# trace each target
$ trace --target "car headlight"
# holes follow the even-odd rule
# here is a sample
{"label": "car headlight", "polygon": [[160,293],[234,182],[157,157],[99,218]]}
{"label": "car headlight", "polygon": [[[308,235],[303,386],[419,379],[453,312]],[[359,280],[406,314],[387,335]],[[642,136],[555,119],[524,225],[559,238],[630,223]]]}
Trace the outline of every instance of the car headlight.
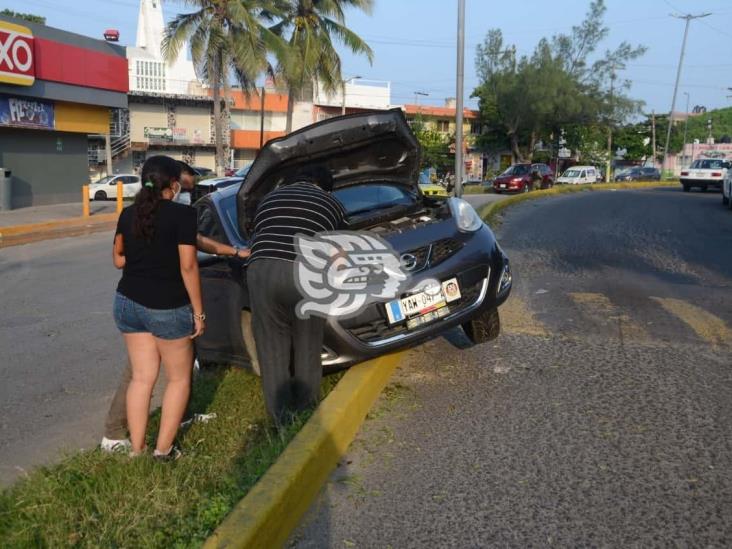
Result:
{"label": "car headlight", "polygon": [[512,275],[508,258],[504,258],[504,264],[501,276],[498,287],[497,294],[501,294],[512,286]]}
{"label": "car headlight", "polygon": [[459,198],[451,198],[449,201],[450,209],[455,220],[459,230],[465,232],[474,232],[481,228],[483,224],[482,219],[468,202]]}

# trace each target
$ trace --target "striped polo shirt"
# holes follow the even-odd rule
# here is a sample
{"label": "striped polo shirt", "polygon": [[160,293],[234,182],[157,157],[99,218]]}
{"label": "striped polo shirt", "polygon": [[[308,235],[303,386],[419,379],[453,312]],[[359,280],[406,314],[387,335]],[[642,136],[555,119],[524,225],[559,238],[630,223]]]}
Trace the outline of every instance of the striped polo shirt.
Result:
{"label": "striped polo shirt", "polygon": [[345,217],[345,210],[338,200],[315,184],[307,182],[301,182],[280,187],[265,196],[256,211],[251,248],[250,263],[258,259],[276,259],[288,261],[294,261],[296,257],[294,238],[296,234],[311,236],[317,233],[342,229]]}

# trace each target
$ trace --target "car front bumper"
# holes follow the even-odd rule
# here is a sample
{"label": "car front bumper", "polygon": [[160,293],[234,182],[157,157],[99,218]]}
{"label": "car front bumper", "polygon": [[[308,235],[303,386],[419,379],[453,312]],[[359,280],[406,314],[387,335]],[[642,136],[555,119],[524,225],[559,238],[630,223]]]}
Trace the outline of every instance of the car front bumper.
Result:
{"label": "car front bumper", "polygon": [[391,352],[412,347],[444,334],[446,330],[465,323],[485,311],[500,306],[509,296],[511,289],[511,277],[508,259],[497,245],[488,230],[486,234],[475,235],[459,253],[435,268],[429,269],[414,278],[415,283],[428,278],[444,281],[457,276],[461,291],[461,297],[458,301],[447,304],[451,311],[445,316],[410,330],[403,324],[389,325],[383,303],[372,304],[356,318],[343,320],[329,319],[324,338],[323,367],[336,369]]}

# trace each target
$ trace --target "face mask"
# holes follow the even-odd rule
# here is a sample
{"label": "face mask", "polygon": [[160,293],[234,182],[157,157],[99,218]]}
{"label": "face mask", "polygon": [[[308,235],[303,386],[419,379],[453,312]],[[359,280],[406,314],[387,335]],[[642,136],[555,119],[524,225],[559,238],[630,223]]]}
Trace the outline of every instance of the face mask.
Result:
{"label": "face mask", "polygon": [[173,201],[171,202],[180,202],[179,198],[181,193],[181,186],[179,182],[178,185],[177,191],[175,191],[173,196],[171,200]]}

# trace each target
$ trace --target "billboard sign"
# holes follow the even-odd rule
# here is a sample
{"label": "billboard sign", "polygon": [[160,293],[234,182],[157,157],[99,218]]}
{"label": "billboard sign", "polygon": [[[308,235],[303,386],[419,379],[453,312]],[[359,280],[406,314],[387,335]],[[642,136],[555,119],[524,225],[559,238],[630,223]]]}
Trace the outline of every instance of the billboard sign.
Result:
{"label": "billboard sign", "polygon": [[31,30],[24,26],[0,20],[0,83],[5,83],[31,87],[35,80],[34,41]]}
{"label": "billboard sign", "polygon": [[53,103],[31,99],[15,97],[0,96],[0,125],[17,127],[43,129],[54,129],[55,125],[54,112],[54,107]]}
{"label": "billboard sign", "polygon": [[155,140],[172,141],[173,137],[173,131],[171,128],[157,127],[144,127],[144,138]]}

